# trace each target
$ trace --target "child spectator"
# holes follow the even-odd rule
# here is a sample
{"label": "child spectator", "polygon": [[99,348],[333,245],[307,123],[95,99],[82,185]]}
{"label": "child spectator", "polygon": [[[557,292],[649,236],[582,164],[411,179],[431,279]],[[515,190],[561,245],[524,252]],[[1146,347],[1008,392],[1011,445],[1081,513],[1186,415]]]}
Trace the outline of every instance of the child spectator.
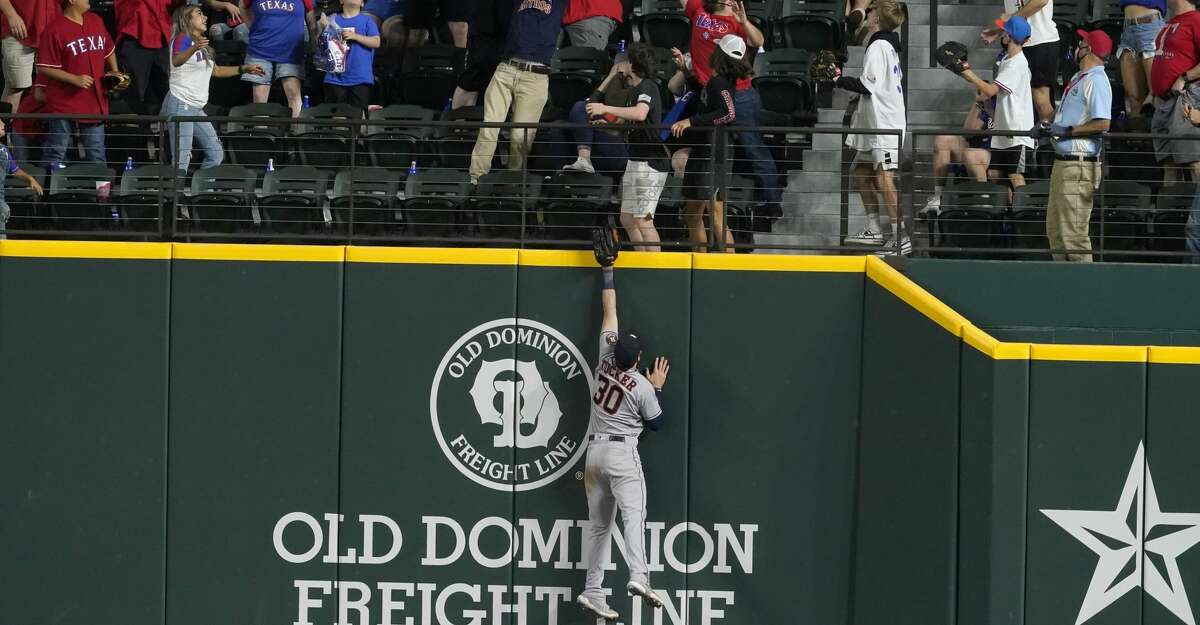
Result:
{"label": "child spectator", "polygon": [[241,8],[237,3],[220,0],[205,0],[205,4],[214,12],[212,22],[209,31],[209,37],[213,40],[222,40],[231,38],[243,42],[248,42],[249,36],[249,27],[245,22]]}
{"label": "child spectator", "polygon": [[132,83],[126,93],[127,101],[137,114],[150,115],[159,110],[167,91],[167,85],[170,72],[168,48],[171,30],[171,7],[173,0],[115,0],[117,55],[119,64],[132,75]]}
{"label": "child spectator", "polygon": [[[713,137],[704,137],[697,142],[687,160],[684,181],[684,196],[687,200],[684,211],[690,239],[698,252],[707,252],[707,237],[704,226],[704,210],[707,203],[713,230],[713,238],[723,247],[733,244],[732,234],[725,227],[724,209],[725,191],[714,175],[718,161],[723,161],[728,148],[724,133],[714,133]],[[737,118],[734,100],[737,81],[750,75],[751,70],[745,59],[747,48],[743,39],[735,35],[727,35],[719,39],[706,64],[712,72],[700,96],[695,114],[672,125],[671,133],[680,138],[688,129],[733,124]],[[731,253],[733,248],[724,248]]]}
{"label": "child spectator", "polygon": [[[202,117],[208,100],[210,77],[227,78],[242,74],[263,75],[264,69],[255,65],[236,67],[215,65],[215,56],[204,35],[207,31],[207,18],[198,6],[184,5],[175,10],[173,17],[171,70],[168,94],[162,103],[161,115],[165,117]],[[223,161],[223,149],[211,122],[181,122],[171,121],[169,125],[177,158],[175,162],[176,169],[186,171],[190,163],[193,139],[198,139],[205,154],[202,168],[214,167]]]}
{"label": "child spectator", "polygon": [[18,108],[23,92],[29,89],[33,83],[35,56],[42,34],[49,24],[62,14],[58,0],[0,0],[0,65],[3,71],[4,87],[0,100],[9,103],[15,112]]}
{"label": "child spectator", "polygon": [[[1034,125],[1031,67],[1022,50],[1023,42],[1031,37],[1031,26],[1021,15],[1015,15],[999,25],[1002,29],[1001,40],[1004,51],[998,60],[993,82],[984,81],[968,67],[953,69],[979,92],[993,100],[995,130],[1028,133]],[[1020,136],[994,136],[991,140],[991,168],[1007,178],[1014,190],[1025,185],[1024,175],[1027,159],[1031,159],[1036,145],[1032,138],[1024,134]]]}
{"label": "child spectator", "polygon": [[[39,182],[19,167],[17,162],[10,154],[7,147],[0,145],[0,239],[6,238],[7,221],[11,213],[5,198],[5,178],[9,175],[15,176],[24,182],[39,196],[43,194],[43,189]],[[0,138],[4,137],[5,131],[4,122],[0,121]]]}
{"label": "child spectator", "polygon": [[[861,98],[851,120],[851,129],[892,129],[900,131],[899,135],[876,135],[853,133],[847,136],[845,145],[856,150],[851,172],[852,185],[859,191],[869,223],[859,234],[845,238],[847,243],[874,245],[884,244],[886,253],[908,254],[911,250],[910,236],[904,231],[898,212],[898,196],[893,173],[899,167],[899,139],[906,127],[906,115],[899,55],[900,43],[898,34],[894,32],[904,21],[904,13],[897,0],[879,0],[867,19],[867,28],[878,26],[864,54],[863,69],[860,78],[839,76],[835,86],[860,94]],[[886,207],[894,234],[885,241],[879,219],[879,205]]]}
{"label": "child spectator", "polygon": [[252,96],[254,103],[268,102],[272,83],[279,80],[293,117],[298,116],[302,107],[301,81],[304,75],[306,59],[306,26],[313,18],[313,0],[249,0],[243,0],[243,17],[250,22],[249,40],[244,65],[263,67],[264,74],[242,74],[242,80],[252,83]]}
{"label": "child spectator", "polygon": [[369,104],[374,77],[373,71],[374,51],[381,46],[380,32],[374,20],[369,16],[361,12],[363,4],[362,0],[342,0],[342,12],[331,17],[330,22],[340,29],[349,49],[347,56],[345,71],[341,73],[325,73],[325,83],[326,101],[331,102],[349,104],[365,110]]}
{"label": "child spectator", "polygon": [[993,43],[1002,35],[1003,25],[1010,17],[1019,16],[1026,20],[1030,28],[1030,35],[1023,43],[1023,51],[1030,69],[1031,77],[1031,93],[1038,121],[1048,121],[1054,116],[1054,105],[1051,89],[1057,87],[1059,77],[1058,72],[1059,60],[1062,55],[1059,46],[1060,37],[1054,19],[1054,0],[1004,0],[1005,11],[996,22],[997,27],[985,29],[981,36],[983,42]]}
{"label": "child spectator", "polygon": [[629,106],[612,106],[596,102],[587,105],[588,115],[608,115],[638,125],[629,132],[628,159],[621,186],[621,223],[638,251],[659,251],[659,236],[653,221],[655,210],[666,182],[670,166],[666,149],[660,138],[657,126],[662,123],[662,99],[657,85],[653,80],[653,58],[651,50],[646,44],[638,43],[630,47],[628,54],[630,69],[629,84],[633,91]]}
{"label": "child spectator", "polygon": [[[90,0],[62,0],[62,15],[48,26],[41,39],[37,67],[46,84],[47,113],[108,115],[109,104],[102,85],[102,78],[106,73],[125,77],[119,71],[113,43],[101,19],[90,11]],[[77,126],[87,161],[105,163],[104,126],[99,120],[80,120],[52,119],[48,121],[49,134],[45,146],[46,157],[53,167],[65,161],[72,126]]]}

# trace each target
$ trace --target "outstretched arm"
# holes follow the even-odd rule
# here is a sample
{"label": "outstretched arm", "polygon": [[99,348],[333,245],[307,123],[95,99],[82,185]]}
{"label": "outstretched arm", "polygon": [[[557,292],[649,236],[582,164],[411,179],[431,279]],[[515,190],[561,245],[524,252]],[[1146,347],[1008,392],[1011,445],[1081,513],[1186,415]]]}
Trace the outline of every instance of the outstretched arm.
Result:
{"label": "outstretched arm", "polygon": [[602,304],[602,332],[614,332],[618,331],[618,323],[614,274],[613,266],[601,267],[603,281],[601,302]]}

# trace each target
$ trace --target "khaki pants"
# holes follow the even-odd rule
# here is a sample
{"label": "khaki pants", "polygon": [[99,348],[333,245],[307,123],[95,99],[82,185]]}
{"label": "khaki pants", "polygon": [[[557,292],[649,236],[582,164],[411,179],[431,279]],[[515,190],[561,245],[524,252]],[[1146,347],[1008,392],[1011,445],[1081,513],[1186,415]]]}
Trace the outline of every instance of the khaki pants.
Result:
{"label": "khaki pants", "polygon": [[[511,111],[513,123],[535,123],[539,121],[548,96],[548,75],[520,70],[510,64],[500,63],[484,94],[484,122],[505,122]],[[472,181],[476,181],[490,170],[499,130],[495,128],[481,128],[472,155],[469,174]],[[513,129],[510,147],[509,170],[523,170],[537,130]]]}
{"label": "khaki pants", "polygon": [[[1052,169],[1046,219],[1046,229],[1051,249],[1088,251],[1092,249],[1089,234],[1089,228],[1094,192],[1101,178],[1101,166],[1100,162],[1064,161],[1056,160]],[[1054,253],[1054,259],[1082,262],[1092,262],[1092,254],[1070,254]]]}

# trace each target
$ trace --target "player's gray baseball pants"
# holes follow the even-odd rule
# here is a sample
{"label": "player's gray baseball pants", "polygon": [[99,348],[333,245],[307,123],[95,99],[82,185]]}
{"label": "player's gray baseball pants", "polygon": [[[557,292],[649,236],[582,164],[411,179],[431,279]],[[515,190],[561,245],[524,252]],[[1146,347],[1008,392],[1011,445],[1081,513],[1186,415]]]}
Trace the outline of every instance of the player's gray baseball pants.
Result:
{"label": "player's gray baseball pants", "polygon": [[625,557],[631,580],[650,587],[644,549],[646,494],[645,482],[635,436],[626,436],[624,442],[597,440],[590,442],[586,457],[584,484],[589,506],[590,530],[585,534],[584,555],[588,565],[584,593],[587,597],[603,600],[604,564],[609,561],[612,541],[611,532],[618,508],[621,514],[625,544]]}

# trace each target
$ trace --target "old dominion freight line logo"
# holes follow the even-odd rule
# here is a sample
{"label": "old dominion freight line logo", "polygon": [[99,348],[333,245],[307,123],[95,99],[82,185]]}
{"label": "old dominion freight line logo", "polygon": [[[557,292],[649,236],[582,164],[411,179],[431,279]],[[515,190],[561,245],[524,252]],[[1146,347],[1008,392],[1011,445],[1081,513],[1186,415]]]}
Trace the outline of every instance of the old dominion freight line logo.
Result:
{"label": "old dominion freight line logo", "polygon": [[430,396],[430,412],[433,430],[443,452],[456,469],[478,484],[501,491],[527,491],[549,484],[571,469],[583,455],[586,444],[592,371],[575,345],[553,327],[523,318],[504,318],[483,323],[464,334],[447,350],[434,375]]}

